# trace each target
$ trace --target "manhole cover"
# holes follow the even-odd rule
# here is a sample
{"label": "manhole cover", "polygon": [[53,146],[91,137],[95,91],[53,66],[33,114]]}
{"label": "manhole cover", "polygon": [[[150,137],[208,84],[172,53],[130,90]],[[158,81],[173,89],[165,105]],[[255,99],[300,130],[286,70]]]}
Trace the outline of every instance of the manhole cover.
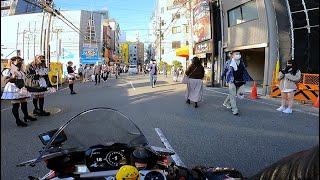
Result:
{"label": "manhole cover", "polygon": [[[44,109],[46,110],[45,111],[52,113],[50,114],[53,115],[54,115],[62,111],[61,110],[61,109],[57,107],[48,107]],[[28,113],[31,115],[35,115],[33,113],[33,109],[31,112]]]}

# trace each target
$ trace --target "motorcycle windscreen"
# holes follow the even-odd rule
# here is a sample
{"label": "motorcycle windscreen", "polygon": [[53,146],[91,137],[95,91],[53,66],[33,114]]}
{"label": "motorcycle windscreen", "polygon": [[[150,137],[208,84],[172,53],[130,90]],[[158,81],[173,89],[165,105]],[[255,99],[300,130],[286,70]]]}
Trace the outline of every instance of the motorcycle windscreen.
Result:
{"label": "motorcycle windscreen", "polygon": [[59,135],[61,133],[65,133],[67,140],[62,144],[62,149],[74,148],[79,149],[87,149],[92,146],[99,145],[110,145],[114,143],[122,143],[126,144],[130,146],[144,146],[149,145],[145,137],[139,128],[130,119],[120,112],[116,110],[108,108],[95,108],[83,112],[75,116],[62,125],[58,131],[53,135],[50,141],[46,146],[37,161],[41,161],[42,156],[48,153],[49,148],[54,144],[55,140]]}

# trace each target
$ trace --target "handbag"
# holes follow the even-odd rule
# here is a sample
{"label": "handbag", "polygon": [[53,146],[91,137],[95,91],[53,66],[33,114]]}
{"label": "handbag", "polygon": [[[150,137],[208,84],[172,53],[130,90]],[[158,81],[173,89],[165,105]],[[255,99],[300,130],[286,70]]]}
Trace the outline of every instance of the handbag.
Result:
{"label": "handbag", "polygon": [[187,76],[188,75],[184,75],[181,81],[181,83],[186,84],[189,82],[189,77],[191,75],[194,73],[197,68],[197,66],[189,76]]}

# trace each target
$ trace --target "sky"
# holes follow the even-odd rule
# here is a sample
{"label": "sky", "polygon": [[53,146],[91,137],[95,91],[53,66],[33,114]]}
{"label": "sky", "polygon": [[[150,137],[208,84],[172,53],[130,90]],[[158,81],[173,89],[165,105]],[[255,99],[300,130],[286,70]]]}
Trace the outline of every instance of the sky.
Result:
{"label": "sky", "polygon": [[109,10],[109,17],[113,18],[120,24],[120,29],[126,33],[127,39],[129,41],[135,41],[138,33],[141,41],[148,41],[148,31],[150,19],[152,15],[154,8],[155,4],[155,0],[54,0],[57,9],[64,10]]}

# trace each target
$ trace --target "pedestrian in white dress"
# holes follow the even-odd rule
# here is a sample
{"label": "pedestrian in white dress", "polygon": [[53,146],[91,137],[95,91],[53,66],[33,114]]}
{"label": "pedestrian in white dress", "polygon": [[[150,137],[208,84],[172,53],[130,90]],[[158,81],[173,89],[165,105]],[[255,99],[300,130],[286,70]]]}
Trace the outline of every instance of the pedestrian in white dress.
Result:
{"label": "pedestrian in white dress", "polygon": [[287,63],[286,67],[284,69],[280,70],[278,80],[280,80],[280,83],[279,88],[281,91],[282,98],[281,105],[277,110],[278,111],[289,114],[292,113],[292,109],[294,98],[295,91],[297,90],[297,86],[296,83],[300,81],[301,76],[301,72],[297,68],[295,61],[291,60],[290,59]]}
{"label": "pedestrian in white dress", "polygon": [[[11,100],[12,106],[12,113],[16,120],[16,124],[21,127],[25,127],[27,126],[26,122],[30,120],[31,121],[36,121],[37,119],[33,117],[28,114],[27,101],[27,100],[31,95],[27,90],[25,87],[25,80],[26,76],[24,71],[23,60],[21,57],[17,56],[10,58],[10,73],[8,74],[7,81],[8,81],[4,89],[1,99],[7,100]],[[21,109],[24,115],[24,122],[20,120],[19,114],[19,110],[21,104]]]}

